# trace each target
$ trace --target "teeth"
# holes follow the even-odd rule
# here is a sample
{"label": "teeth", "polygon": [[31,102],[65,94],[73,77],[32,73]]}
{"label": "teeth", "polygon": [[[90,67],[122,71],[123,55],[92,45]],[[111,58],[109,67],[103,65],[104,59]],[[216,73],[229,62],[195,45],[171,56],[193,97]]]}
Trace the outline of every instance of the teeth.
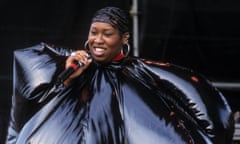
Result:
{"label": "teeth", "polygon": [[100,48],[96,48],[95,50],[99,52],[104,51],[104,49]]}

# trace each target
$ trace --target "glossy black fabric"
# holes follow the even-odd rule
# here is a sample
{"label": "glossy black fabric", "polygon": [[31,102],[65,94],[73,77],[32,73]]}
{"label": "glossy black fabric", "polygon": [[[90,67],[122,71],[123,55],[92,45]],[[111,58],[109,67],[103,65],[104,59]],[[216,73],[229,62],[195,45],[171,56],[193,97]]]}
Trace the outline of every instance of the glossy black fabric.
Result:
{"label": "glossy black fabric", "polygon": [[73,84],[65,88],[55,88],[54,83],[58,74],[63,71],[66,57],[71,52],[65,49],[54,48],[41,44],[25,49],[15,51],[14,68],[14,87],[12,112],[7,144],[13,143],[22,144],[26,143],[39,144],[60,144],[64,143],[69,144],[121,144],[126,143],[135,144],[152,144],[161,143],[168,144],[195,143],[199,144],[210,143],[224,144],[230,143],[233,133],[233,121],[230,109],[226,101],[219,91],[213,87],[204,77],[187,69],[180,67],[164,63],[156,63],[142,59],[130,58],[126,58],[119,62],[114,62],[108,65],[100,65],[94,62],[90,66]]}

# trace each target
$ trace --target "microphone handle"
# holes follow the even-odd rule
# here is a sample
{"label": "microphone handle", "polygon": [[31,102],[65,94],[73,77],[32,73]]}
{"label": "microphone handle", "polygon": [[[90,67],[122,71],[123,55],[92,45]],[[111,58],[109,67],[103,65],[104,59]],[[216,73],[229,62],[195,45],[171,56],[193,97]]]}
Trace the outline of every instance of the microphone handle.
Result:
{"label": "microphone handle", "polygon": [[80,62],[75,62],[73,63],[66,69],[58,75],[56,85],[60,85],[62,83],[72,74],[74,74],[72,73],[76,71],[76,70],[84,65],[84,63]]}

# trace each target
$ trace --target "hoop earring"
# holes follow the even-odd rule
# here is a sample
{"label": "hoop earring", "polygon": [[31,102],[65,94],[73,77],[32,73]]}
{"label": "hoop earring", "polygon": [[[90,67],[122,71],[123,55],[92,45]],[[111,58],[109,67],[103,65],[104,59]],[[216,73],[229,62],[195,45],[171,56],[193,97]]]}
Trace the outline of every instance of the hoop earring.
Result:
{"label": "hoop earring", "polygon": [[88,45],[88,40],[87,40],[84,45],[84,49],[88,52],[90,51]]}
{"label": "hoop earring", "polygon": [[125,50],[123,45],[122,52],[125,56],[126,57],[129,55],[130,51],[130,47],[129,43],[127,43],[125,44],[127,49]]}

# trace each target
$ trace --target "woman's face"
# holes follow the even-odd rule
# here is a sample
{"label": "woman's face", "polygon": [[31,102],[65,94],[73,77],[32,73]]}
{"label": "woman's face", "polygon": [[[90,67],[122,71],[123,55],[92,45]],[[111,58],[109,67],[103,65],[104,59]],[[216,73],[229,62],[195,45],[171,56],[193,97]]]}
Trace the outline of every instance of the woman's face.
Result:
{"label": "woman's face", "polygon": [[126,34],[125,34],[121,37],[120,38],[119,30],[112,27],[110,24],[102,22],[96,22],[92,23],[89,31],[88,40],[89,49],[91,53],[93,58],[98,62],[103,63],[107,63],[112,61],[115,57],[121,53],[121,51],[123,44],[127,42]]}

